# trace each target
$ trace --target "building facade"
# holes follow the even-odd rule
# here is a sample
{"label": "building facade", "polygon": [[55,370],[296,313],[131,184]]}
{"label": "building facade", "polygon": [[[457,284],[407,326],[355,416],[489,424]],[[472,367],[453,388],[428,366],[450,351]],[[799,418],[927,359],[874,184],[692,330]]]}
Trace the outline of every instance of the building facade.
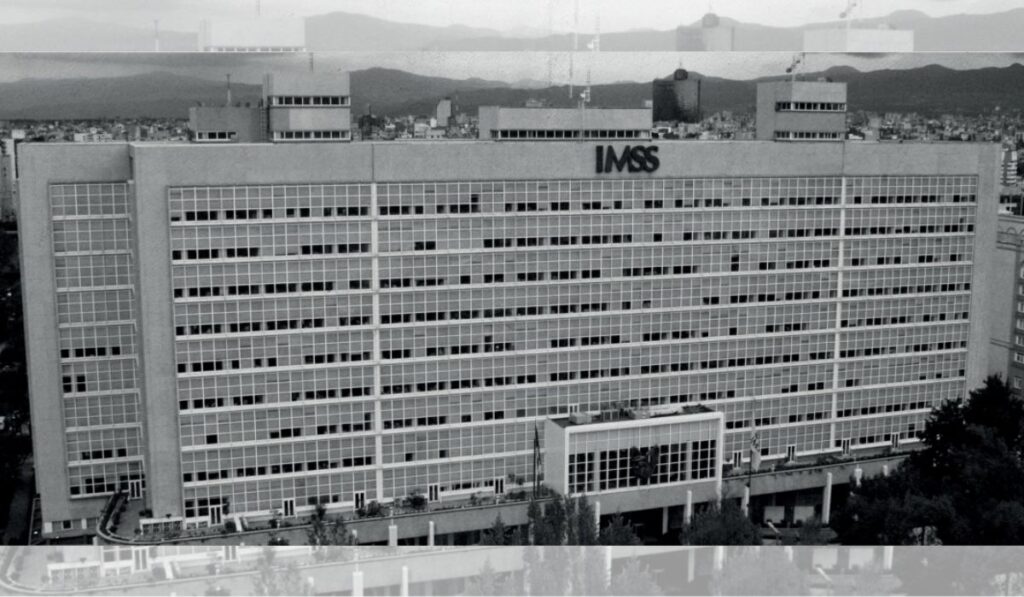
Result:
{"label": "building facade", "polygon": [[757,87],[756,120],[756,139],[782,141],[840,141],[846,138],[847,84],[827,81],[791,81],[760,82]]}
{"label": "building facade", "polygon": [[571,140],[623,139],[650,140],[652,123],[652,109],[560,108],[514,108],[494,106],[480,106],[479,111],[479,139],[502,141]]}
{"label": "building facade", "polygon": [[998,217],[998,226],[994,270],[1004,274],[994,278],[990,293],[991,337],[989,348],[989,359],[990,373],[1000,375],[1017,395],[1024,394],[1024,217],[1001,213]]}
{"label": "building facade", "polygon": [[690,79],[688,72],[683,69],[676,69],[671,79],[655,79],[652,84],[652,119],[657,122],[699,123],[701,119],[701,81],[697,79]]}
{"label": "building facade", "polygon": [[225,106],[192,106],[189,111],[189,126],[192,141],[196,143],[311,142],[352,141],[350,80],[348,72],[321,75],[313,72],[268,74],[264,77],[261,101],[256,106],[231,103],[230,87]]}
{"label": "building facade", "polygon": [[[535,443],[547,443],[546,419],[612,408],[667,410],[702,405],[721,414],[721,437],[705,458],[713,469],[742,462],[755,431],[764,459],[847,453],[916,441],[931,407],[982,382],[989,331],[985,293],[993,250],[1000,149],[992,144],[749,143],[616,142],[443,142],[327,144],[40,144],[21,147],[21,240],[36,469],[46,532],[88,524],[115,490],[140,496],[159,518],[170,515],[189,525],[217,524],[223,514],[304,516],[317,503],[343,511],[420,492],[433,502],[508,489],[506,479],[533,476]],[[616,509],[678,505],[679,492],[633,488],[615,497]],[[548,485],[567,484],[569,470],[543,472]]]}

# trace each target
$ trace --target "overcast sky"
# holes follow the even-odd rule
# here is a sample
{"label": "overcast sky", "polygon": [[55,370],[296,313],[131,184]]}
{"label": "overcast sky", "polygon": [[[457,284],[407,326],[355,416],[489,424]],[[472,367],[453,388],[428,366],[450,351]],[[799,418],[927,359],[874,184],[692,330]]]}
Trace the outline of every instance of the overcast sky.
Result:
{"label": "overcast sky", "polygon": [[[336,11],[355,12],[392,20],[442,26],[460,24],[518,33],[528,29],[538,33],[573,30],[576,0],[1,0],[0,23],[26,22],[72,17],[150,28],[154,19],[159,19],[163,29],[195,32],[202,18],[254,16],[258,3],[264,16],[307,16]],[[813,22],[835,20],[849,0],[672,0],[580,0],[580,32],[593,31],[599,19],[603,32],[645,28],[668,29],[678,24],[695,22],[711,7],[718,14],[746,22],[777,26],[790,26]],[[884,16],[895,10],[919,10],[934,17],[961,13],[992,13],[1021,7],[1020,0],[860,0],[854,14],[864,17]]]}
{"label": "overcast sky", "polygon": [[[217,80],[230,73],[235,82],[260,83],[263,73],[309,69],[309,61],[306,55],[227,54],[214,53],[198,54],[123,53],[119,54],[0,54],[0,83],[29,78],[88,78],[133,75],[158,71]],[[358,70],[374,67],[392,68],[423,75],[463,79],[472,77],[514,83],[524,80],[561,85],[569,82],[569,55],[565,53],[532,53],[502,52],[472,53],[317,53],[314,68],[321,73]],[[575,85],[585,84],[588,71],[594,84],[622,81],[647,81],[668,75],[678,67],[708,75],[733,79],[747,79],[783,74],[796,55],[785,53],[724,53],[602,52],[598,54],[577,54],[574,65]],[[839,65],[851,66],[860,70],[903,69],[935,64],[957,69],[1003,67],[1024,61],[1024,55],[999,53],[912,53],[908,54],[806,54],[800,71],[815,72]]]}

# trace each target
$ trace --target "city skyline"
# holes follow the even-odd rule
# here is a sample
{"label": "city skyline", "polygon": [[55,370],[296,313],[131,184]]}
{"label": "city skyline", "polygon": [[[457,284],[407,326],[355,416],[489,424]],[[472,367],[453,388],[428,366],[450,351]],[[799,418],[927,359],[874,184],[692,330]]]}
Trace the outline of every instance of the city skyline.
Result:
{"label": "city skyline", "polygon": [[419,75],[457,79],[480,79],[510,84],[525,83],[532,87],[547,85],[549,72],[553,85],[569,84],[570,62],[573,75],[571,81],[580,86],[590,83],[644,82],[669,75],[678,67],[707,76],[738,80],[752,80],[764,77],[784,76],[797,57],[802,59],[797,73],[814,73],[838,66],[846,66],[865,72],[889,69],[902,70],[937,65],[956,70],[972,70],[1024,63],[1024,53],[920,53],[898,54],[759,52],[599,52],[528,52],[339,52],[274,54],[214,53],[174,54],[125,53],[74,54],[0,53],[0,83],[28,80],[73,79],[126,76],[162,72],[220,81],[229,73],[235,83],[258,84],[267,72],[309,70],[310,66],[326,77],[333,72],[348,72],[373,68],[389,68]]}

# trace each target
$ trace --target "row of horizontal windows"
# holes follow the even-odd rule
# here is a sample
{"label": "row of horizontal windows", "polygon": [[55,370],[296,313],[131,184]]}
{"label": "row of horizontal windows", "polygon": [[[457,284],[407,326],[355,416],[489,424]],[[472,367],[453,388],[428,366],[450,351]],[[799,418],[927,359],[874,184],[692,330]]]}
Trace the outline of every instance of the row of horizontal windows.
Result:
{"label": "row of horizontal windows", "polygon": [[[190,260],[217,259],[221,258],[221,250],[217,248],[211,249],[172,250],[172,260],[180,260],[185,259]],[[259,257],[259,247],[234,247],[224,249],[224,257],[228,258]]]}
{"label": "row of horizontal windows", "polygon": [[[592,379],[636,375],[649,375],[667,372],[677,372],[802,362],[798,353],[724,359],[714,359],[691,363],[685,362],[645,365],[635,368],[626,366],[601,369],[552,372],[548,374],[548,381],[567,381],[579,379]],[[382,394],[392,394],[409,393],[414,391],[423,392],[489,387],[496,387],[535,383],[536,375],[518,375],[481,378],[450,380],[386,385],[382,386]],[[807,360],[827,360],[832,358],[832,351],[808,352]]]}
{"label": "row of horizontal windows", "polygon": [[[192,287],[187,289],[174,288],[174,298],[196,297],[243,296],[266,294],[284,294],[302,292],[321,292],[334,290],[334,281],[317,281],[316,282],[290,283],[239,285],[199,287]],[[370,289],[370,280],[350,280],[348,288],[351,290]]]}
{"label": "row of horizontal windows", "polygon": [[351,132],[348,130],[323,130],[311,131],[307,130],[301,131],[288,130],[284,131],[273,131],[273,140],[308,140],[351,139]]}
{"label": "row of horizontal windows", "polygon": [[891,345],[883,347],[870,347],[855,349],[840,350],[840,358],[854,358],[866,356],[874,356],[886,354],[895,354],[899,352],[907,353],[918,352],[925,352],[941,350],[953,350],[959,348],[966,348],[968,342],[964,341],[944,341],[946,342],[923,343],[900,347]]}
{"label": "row of horizontal windows", "polygon": [[[879,256],[875,258],[874,264],[870,263],[869,258],[859,257],[861,258],[853,257],[850,260],[850,265],[854,267],[872,265],[898,265],[904,263],[903,256]],[[941,256],[935,255],[918,255],[917,263],[942,263]],[[948,262],[952,263],[964,261],[968,260],[968,254],[949,254]],[[907,263],[913,263],[908,258]]]}
{"label": "row of horizontal windows", "polygon": [[[604,210],[665,209],[731,207],[823,206],[839,204],[840,197],[823,195],[817,196],[762,197],[684,199],[642,199],[634,199],[592,200],[529,201],[505,202],[503,206],[505,213],[514,213],[549,211],[572,211],[576,209],[585,211]],[[953,194],[946,196],[933,194],[923,195],[890,195],[852,196],[849,202],[854,205],[881,204],[951,203],[976,202],[976,196],[972,194]],[[474,193],[472,204],[449,204],[439,203],[434,205],[434,214],[472,214],[481,213],[481,207]],[[379,215],[424,215],[428,206],[420,204],[392,204],[379,206]],[[498,210],[492,210],[487,213],[493,213]]]}
{"label": "row of horizontal windows", "polygon": [[[499,308],[386,314],[381,314],[381,323],[385,325],[404,323],[455,320],[505,318],[551,314],[583,313],[609,311],[615,306],[607,302],[593,303],[565,304],[560,305]],[[816,291],[802,291],[733,295],[727,296],[728,304],[755,303],[786,301],[814,300],[834,297],[835,291],[824,292]],[[843,294],[850,293],[849,296],[887,296],[913,293],[915,286],[870,288],[865,291],[845,289]],[[930,288],[929,292],[933,292],[938,288],[945,288],[944,292],[953,292],[961,290],[969,290],[970,283],[963,284],[937,285],[920,286],[918,292],[925,292],[925,288]],[[651,300],[641,301],[622,301],[621,310],[641,309],[650,308]],[[711,306],[723,304],[720,296],[704,296],[701,303]]]}
{"label": "row of horizontal windows", "polygon": [[143,481],[143,477],[141,473],[131,473],[119,475],[119,480],[115,480],[104,476],[92,477],[86,477],[78,479],[73,479],[69,488],[69,494],[72,496],[87,495],[97,495],[114,493],[120,489],[127,490],[128,486],[128,481],[135,480]]}
{"label": "row of horizontal windows", "polygon": [[[234,370],[247,368],[251,361],[251,368],[267,367],[272,368],[279,366],[278,357],[269,357],[265,358],[255,358],[250,361],[234,360],[227,361],[223,360],[192,362],[190,369],[188,363],[178,363],[177,368],[178,373],[195,372],[202,372],[221,371],[227,369]],[[341,363],[367,361],[371,360],[371,355],[369,351],[353,353],[328,353],[303,355],[302,364],[325,364],[337,362]],[[285,366],[290,366],[286,362]]]}
{"label": "row of horizontal windows", "polygon": [[[187,210],[183,212],[185,221],[219,221],[223,213],[223,220],[244,220],[307,217],[325,218],[334,217],[356,217],[369,215],[369,207],[363,206],[339,207],[325,207],[313,209],[308,207],[276,209],[271,208],[255,209],[201,210]],[[171,217],[171,221],[181,221],[181,216],[176,214]]]}
{"label": "row of horizontal windows", "polygon": [[903,403],[899,403],[867,406],[858,408],[850,408],[838,410],[836,414],[837,418],[846,418],[856,416],[866,416],[881,413],[885,413],[900,412],[906,410],[920,410],[932,408],[932,402],[926,400]]}
{"label": "row of horizontal windows", "polygon": [[[238,247],[224,249],[223,256],[219,248],[206,249],[172,250],[172,260],[176,261],[185,260],[199,260],[229,258],[254,258],[259,257],[260,247]],[[356,243],[332,244],[317,244],[301,245],[299,249],[302,255],[334,254],[336,249],[338,254],[369,253],[370,249],[369,243]]]}
{"label": "row of horizontal windows", "polygon": [[807,140],[840,140],[844,138],[844,133],[832,131],[784,131],[776,130],[774,135],[776,140],[790,140],[794,139]]}
{"label": "row of horizontal windows", "polygon": [[197,131],[195,134],[195,140],[200,141],[229,141],[237,138],[237,133],[234,131]]}
{"label": "row of horizontal windows", "polygon": [[847,288],[843,289],[843,298],[863,296],[884,296],[906,294],[915,294],[943,292],[952,292],[969,291],[971,287],[971,282],[959,283],[927,284],[911,286],[878,287],[866,288]]}
{"label": "row of horizontal windows", "polygon": [[490,131],[492,139],[629,139],[638,138],[645,139],[650,138],[651,134],[650,130],[638,129],[632,130],[628,129],[620,130],[600,129],[596,130],[564,129],[493,129]]}
{"label": "row of horizontal windows", "polygon": [[274,95],[267,97],[271,106],[345,106],[349,105],[349,96],[342,95],[295,96],[291,95],[287,96]]}
{"label": "row of horizontal windows", "polygon": [[[568,236],[550,237],[534,236],[498,238],[490,237],[481,239],[483,248],[498,248],[619,244],[657,242],[665,242],[664,233],[653,233],[649,238],[635,241],[632,234]],[[846,236],[931,234],[942,233],[954,234],[974,231],[974,224],[951,224],[941,225],[900,226],[846,227],[844,231]],[[702,232],[684,231],[679,232],[676,242],[683,241],[747,240],[758,238],[758,231],[754,230],[713,231],[707,230]],[[833,227],[809,228],[784,228],[768,230],[768,238],[790,238],[831,237],[838,236],[839,230]],[[431,251],[438,250],[438,242],[433,239],[412,242],[412,251]]]}
{"label": "row of horizontal windows", "polygon": [[114,449],[110,448],[102,449],[80,452],[80,460],[92,460],[128,457],[127,448],[118,448]]}
{"label": "row of horizontal windows", "polygon": [[[260,285],[231,285],[223,288],[227,291],[222,295],[222,287],[218,286],[191,288],[186,289],[176,288],[173,293],[175,298],[189,297],[245,296],[264,294],[281,294],[303,292],[321,292],[334,290],[334,284],[331,280],[325,282],[287,283]],[[953,292],[970,289],[970,283],[951,284],[930,284],[911,286],[844,289],[843,297],[895,295],[900,294],[938,292]],[[684,274],[683,266],[674,266],[670,273],[667,267],[658,266],[656,274],[656,267],[640,269],[641,273],[650,269],[650,274],[640,273],[644,276],[662,276]],[[443,320],[447,317],[443,311],[438,314],[417,314],[417,321],[428,321]],[[370,289],[370,280],[349,280],[349,290]],[[808,293],[793,293],[794,298],[769,298],[764,300],[800,300],[804,298],[820,298],[820,291],[814,291],[818,296],[808,297],[802,296]],[[756,302],[745,295],[735,296],[731,302]],[[599,279],[599,275],[594,275],[595,270],[586,270],[586,274],[578,279]],[[563,272],[559,280],[576,279],[575,272]],[[704,304],[719,304],[718,297],[704,297]],[[491,282],[504,282],[503,274],[492,274]],[[566,306],[564,311],[550,311],[553,313],[574,312],[571,306]],[[423,286],[438,285],[434,283],[429,285],[424,282]],[[392,284],[393,280],[388,280],[388,286]],[[630,269],[630,277],[634,271]]]}
{"label": "row of horizontal windows", "polygon": [[86,358],[97,357],[116,356],[122,355],[122,346],[111,346],[108,353],[108,347],[100,346],[98,347],[92,347],[76,348],[73,350],[64,348],[60,350],[60,356],[62,359],[73,358]]}
{"label": "row of horizontal windows", "polygon": [[[229,333],[246,333],[250,332],[310,329],[327,327],[327,320],[323,318],[307,318],[303,319],[274,320],[263,322],[258,321],[223,324],[203,324],[175,327],[175,334],[179,336]],[[337,318],[337,325],[341,327],[368,325],[372,322],[372,316],[367,315],[363,316],[345,316]],[[333,318],[330,323],[335,324]]]}
{"label": "row of horizontal windows", "polygon": [[792,101],[778,101],[776,104],[776,111],[812,111],[835,112],[846,112],[846,102],[814,102]]}
{"label": "row of horizontal windows", "polygon": [[[372,396],[372,387],[345,387],[343,388],[333,388],[321,390],[309,390],[302,392],[292,392],[290,401],[295,402],[306,400],[321,400],[339,398]],[[228,406],[228,401],[222,397],[216,398],[199,398],[190,400],[179,400],[179,410],[194,410],[214,408],[223,408]],[[252,395],[236,396],[230,398],[230,406],[247,406],[265,404],[265,396],[261,394]]]}
{"label": "row of horizontal windows", "polygon": [[[534,332],[514,333],[519,340],[509,337],[497,340],[491,335],[483,335],[483,342],[475,342],[477,334],[465,329],[462,338],[454,335],[453,340],[463,339],[471,342],[451,345],[439,344],[446,338],[425,334],[416,339],[410,334],[389,335],[384,340],[381,359],[390,360],[453,355],[491,355],[516,351],[524,353],[543,353],[549,348],[620,346],[627,349],[642,348],[641,343],[713,337],[715,341],[724,339],[735,340],[742,329],[734,322],[731,328],[724,322],[713,329],[672,329],[666,323],[664,331],[621,335],[617,334],[602,336],[580,334],[576,336],[549,338],[542,342]],[[230,363],[230,369],[248,368],[249,362],[258,367],[267,367],[370,361],[371,351],[335,353],[335,346],[357,346],[368,343],[368,338],[347,338],[347,334],[340,334],[341,342],[320,335],[316,337],[296,338],[289,357],[289,342],[260,341],[254,351],[247,341],[233,339],[217,343],[184,345],[178,358],[183,361],[197,355],[197,362],[191,363],[193,371],[219,371],[227,368],[223,363]],[[962,325],[925,328],[905,328],[886,332],[883,339],[878,332],[867,331],[846,334],[843,347],[866,349],[872,344],[885,340],[888,352],[895,352],[899,346],[893,341],[898,337],[900,341],[909,343],[900,352],[916,352],[951,349],[955,346],[925,346],[921,341],[951,340],[962,332]],[[787,333],[808,330],[809,326],[805,323],[766,324],[760,329],[744,325],[743,335],[767,333]],[[298,340],[318,346],[326,340],[330,351],[311,354],[309,346],[299,349]],[[822,337],[831,330],[831,321],[819,321],[809,330]],[[238,359],[238,354],[261,354],[257,359]],[[203,360],[200,355],[206,356],[217,355],[222,361]],[[269,358],[260,353],[277,354]],[[683,346],[667,346],[677,350]],[[843,357],[869,354],[849,355],[844,352]]]}
{"label": "row of horizontal windows", "polygon": [[308,471],[371,466],[374,460],[372,456],[356,456],[343,458],[337,461],[323,460],[238,468],[232,473],[230,469],[224,469],[212,471],[183,472],[183,482],[198,482],[271,475],[286,474]]}
{"label": "row of horizontal windows", "polygon": [[841,320],[841,327],[856,327],[887,326],[911,323],[917,321],[923,322],[946,321],[948,316],[950,320],[964,319],[965,320],[969,318],[969,312],[964,311],[962,312],[931,314],[933,313],[922,313],[918,317],[904,316],[876,317],[869,318],[847,319]]}
{"label": "row of horizontal windows", "polygon": [[725,428],[729,430],[745,429],[752,427],[762,427],[775,425],[783,421],[790,424],[794,423],[827,420],[830,418],[830,413],[825,411],[812,412],[792,414],[784,418],[772,416],[764,417],[760,417],[753,419],[734,419],[726,421]]}

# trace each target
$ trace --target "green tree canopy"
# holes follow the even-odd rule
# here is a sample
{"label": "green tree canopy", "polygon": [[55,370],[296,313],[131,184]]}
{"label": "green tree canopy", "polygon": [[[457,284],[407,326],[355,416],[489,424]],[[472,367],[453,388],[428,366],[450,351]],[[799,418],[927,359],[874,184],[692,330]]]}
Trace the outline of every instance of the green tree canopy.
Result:
{"label": "green tree canopy", "polygon": [[1021,494],[1024,477],[1024,401],[1014,395],[998,376],[986,378],[984,386],[971,392],[967,401],[947,401],[933,410],[921,435],[924,448],[911,454],[891,476],[864,480],[861,486],[853,491],[844,508],[836,515],[833,526],[843,544],[924,544],[936,542],[955,545],[1016,545],[1024,541],[1024,498]]}
{"label": "green tree canopy", "polygon": [[759,527],[752,522],[734,500],[723,500],[721,504],[712,503],[705,509],[695,513],[689,525],[684,528],[680,536],[680,543],[691,545],[758,545],[762,544]]}

